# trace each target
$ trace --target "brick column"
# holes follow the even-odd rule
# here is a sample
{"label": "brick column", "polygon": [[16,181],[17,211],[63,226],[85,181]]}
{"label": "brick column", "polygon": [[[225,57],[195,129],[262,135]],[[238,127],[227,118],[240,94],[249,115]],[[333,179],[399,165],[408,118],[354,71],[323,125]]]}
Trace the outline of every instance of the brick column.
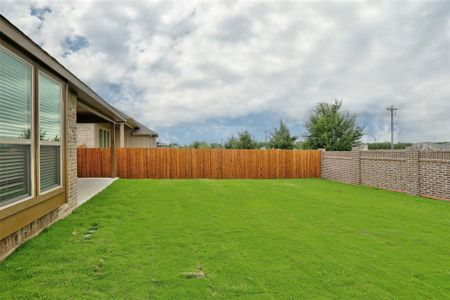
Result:
{"label": "brick column", "polygon": [[353,147],[351,153],[352,160],[351,163],[352,168],[351,166],[353,176],[352,183],[355,184],[361,184],[361,149],[358,145],[358,147]]}
{"label": "brick column", "polygon": [[406,180],[406,193],[413,195],[420,195],[420,190],[419,157],[419,148],[412,146],[405,149],[406,169],[405,182]]}
{"label": "brick column", "polygon": [[77,126],[76,122],[77,96],[71,92],[67,92],[67,104],[66,111],[67,141],[66,145],[67,147],[66,151],[67,159],[67,204],[61,207],[60,208],[61,218],[68,214],[77,207],[77,147],[76,130]]}

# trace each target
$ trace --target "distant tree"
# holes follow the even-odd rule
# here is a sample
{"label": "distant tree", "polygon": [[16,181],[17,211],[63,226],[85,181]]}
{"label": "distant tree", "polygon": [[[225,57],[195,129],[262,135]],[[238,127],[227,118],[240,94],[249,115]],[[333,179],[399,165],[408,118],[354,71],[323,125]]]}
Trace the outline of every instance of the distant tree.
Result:
{"label": "distant tree", "polygon": [[237,138],[233,136],[231,136],[231,138],[230,136],[226,142],[225,141],[224,148],[229,149],[238,149],[239,145],[239,142]]}
{"label": "distant tree", "polygon": [[200,141],[193,141],[195,142],[191,143],[190,148],[199,148],[200,144]]}
{"label": "distant tree", "polygon": [[294,149],[300,149],[298,150],[306,149],[305,144],[305,142],[301,140],[297,140],[294,144]]}
{"label": "distant tree", "polygon": [[214,149],[219,149],[224,147],[219,143],[212,143],[211,142],[210,147]]}
{"label": "distant tree", "polygon": [[246,130],[245,130],[238,133],[238,148],[241,149],[254,149],[258,148],[259,144],[258,143],[250,132]]}
{"label": "distant tree", "polygon": [[267,149],[269,148],[268,143],[269,142],[260,141],[262,142],[257,142],[257,147],[255,148],[262,149]]}
{"label": "distant tree", "polygon": [[238,133],[238,137],[233,136],[228,139],[225,144],[225,148],[230,149],[254,149],[258,148],[259,144],[254,138],[249,131],[245,130]]}
{"label": "distant tree", "polygon": [[297,140],[297,137],[293,136],[292,137],[288,128],[282,120],[280,120],[279,127],[274,129],[274,130],[270,135],[270,139],[268,143],[269,148],[282,149],[293,149],[295,145],[295,141]]}
{"label": "distant tree", "polygon": [[195,149],[202,148],[208,148],[210,147],[208,143],[204,141],[194,141],[190,146],[190,148],[197,148]]}
{"label": "distant tree", "polygon": [[335,102],[331,104],[324,102],[318,103],[313,110],[306,124],[305,147],[311,149],[316,149],[323,148],[332,151],[340,151],[351,150],[352,146],[360,144],[360,140],[364,132],[363,128],[358,126],[356,120],[356,115],[341,111],[342,101],[335,100]]}

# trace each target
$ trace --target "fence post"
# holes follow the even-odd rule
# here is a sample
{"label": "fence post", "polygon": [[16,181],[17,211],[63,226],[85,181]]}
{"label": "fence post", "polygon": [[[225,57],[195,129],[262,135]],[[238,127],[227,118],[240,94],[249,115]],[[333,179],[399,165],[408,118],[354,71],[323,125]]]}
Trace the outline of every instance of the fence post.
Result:
{"label": "fence post", "polygon": [[363,150],[367,150],[367,146],[365,145],[360,145],[362,146],[358,146],[352,147],[351,154],[352,161],[351,166],[353,176],[352,183],[360,185],[362,183],[361,176],[361,151]]}
{"label": "fence post", "polygon": [[406,193],[413,195],[420,195],[420,184],[419,155],[420,153],[418,147],[410,146],[405,149],[406,169],[405,182],[406,180]]}
{"label": "fence post", "polygon": [[321,151],[319,152],[320,156],[320,161],[319,172],[320,172],[318,177],[321,178],[322,178],[323,173],[323,169],[324,163],[323,163],[326,150],[325,148],[321,148],[317,150]]}

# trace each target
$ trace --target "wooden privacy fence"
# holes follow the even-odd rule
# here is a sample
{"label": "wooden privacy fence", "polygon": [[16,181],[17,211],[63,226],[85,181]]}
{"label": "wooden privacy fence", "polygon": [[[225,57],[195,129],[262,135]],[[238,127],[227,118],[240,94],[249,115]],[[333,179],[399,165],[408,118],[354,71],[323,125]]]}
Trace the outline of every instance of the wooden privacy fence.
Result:
{"label": "wooden privacy fence", "polygon": [[[295,178],[320,177],[320,151],[316,150],[248,150],[214,149],[160,148],[121,148],[116,150],[117,176],[121,178],[155,178],[191,179],[198,178],[225,179],[251,178],[258,179]],[[111,169],[106,166],[110,161],[110,149],[78,149],[78,173],[80,177],[97,177],[107,174],[111,174]]]}
{"label": "wooden privacy fence", "polygon": [[77,177],[111,177],[112,173],[111,149],[107,148],[77,148]]}

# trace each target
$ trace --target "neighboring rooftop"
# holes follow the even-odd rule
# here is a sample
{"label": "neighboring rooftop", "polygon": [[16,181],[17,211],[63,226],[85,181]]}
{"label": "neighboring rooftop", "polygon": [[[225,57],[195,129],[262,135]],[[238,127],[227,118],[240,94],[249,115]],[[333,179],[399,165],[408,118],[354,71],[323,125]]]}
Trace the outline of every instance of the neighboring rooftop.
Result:
{"label": "neighboring rooftop", "polygon": [[415,146],[419,147],[421,150],[438,151],[450,151],[450,142],[441,142],[437,143],[433,142],[423,142],[415,144]]}
{"label": "neighboring rooftop", "polygon": [[158,134],[154,131],[149,128],[128,115],[121,111],[118,111],[127,122],[129,124],[134,128],[132,135],[137,136],[145,136],[158,137]]}

